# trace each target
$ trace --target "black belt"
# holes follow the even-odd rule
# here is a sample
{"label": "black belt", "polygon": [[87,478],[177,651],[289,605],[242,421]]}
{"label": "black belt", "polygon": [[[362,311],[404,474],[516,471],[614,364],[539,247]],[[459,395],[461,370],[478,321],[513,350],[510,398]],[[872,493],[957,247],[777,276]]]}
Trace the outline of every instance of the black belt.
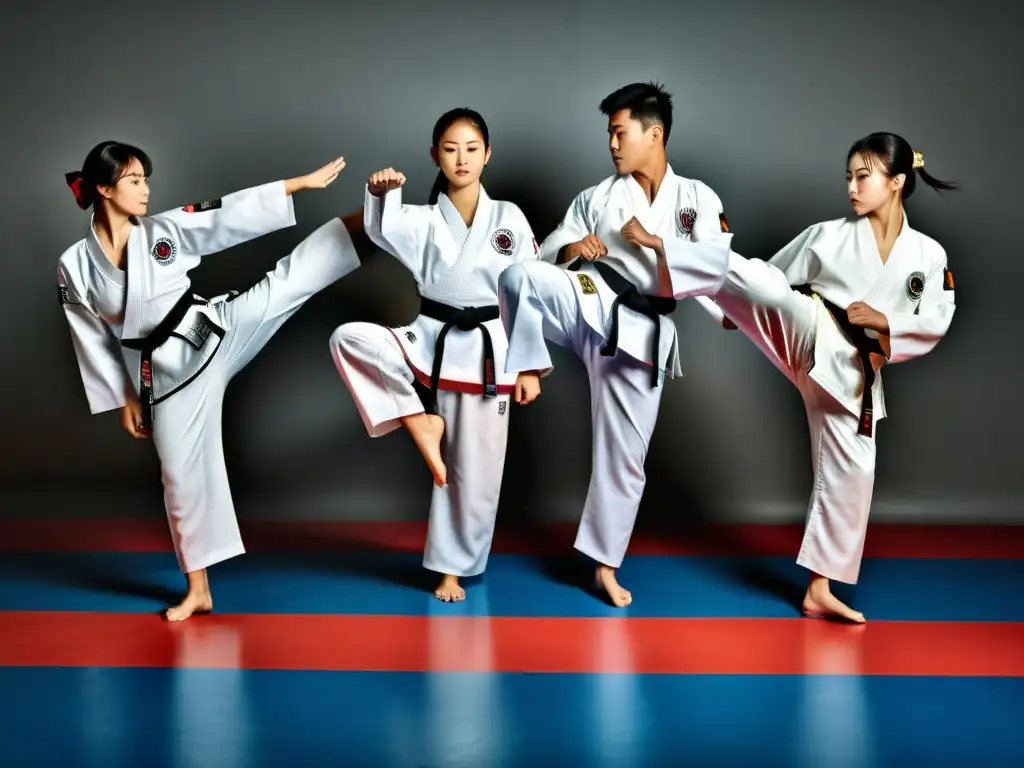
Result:
{"label": "black belt", "polygon": [[[655,327],[652,349],[652,387],[658,387],[660,367],[660,337],[661,331],[660,316],[669,314],[675,310],[677,303],[676,298],[644,294],[631,282],[609,265],[599,261],[593,261],[593,265],[604,280],[616,295],[611,310],[612,319],[607,341],[601,351],[602,356],[613,356],[618,348],[619,307],[623,306],[652,319]],[[578,259],[566,268],[573,271],[579,270],[583,260]]]}
{"label": "black belt", "polygon": [[871,437],[873,432],[873,401],[872,388],[875,377],[875,372],[870,359],[870,353],[885,355],[877,338],[870,337],[865,333],[865,329],[850,323],[846,311],[819,295],[820,300],[846,334],[856,349],[864,371],[864,389],[862,397],[862,405],[859,420],[858,434]]}
{"label": "black belt", "polygon": [[152,355],[155,350],[169,339],[171,335],[184,318],[190,307],[200,304],[208,304],[207,300],[188,291],[182,296],[154,329],[146,337],[133,339],[122,339],[121,343],[124,347],[141,352],[140,369],[140,398],[143,412],[142,427],[148,429],[153,426],[153,407],[154,399],[152,381]]}
{"label": "black belt", "polygon": [[480,330],[483,337],[484,350],[483,359],[483,371],[484,397],[495,397],[497,393],[496,373],[492,339],[488,330],[482,323],[500,318],[499,305],[459,308],[421,297],[420,314],[443,323],[444,324],[436,339],[429,395],[424,405],[427,413],[437,414],[437,395],[444,352],[446,335],[451,328],[455,327],[462,331]]}

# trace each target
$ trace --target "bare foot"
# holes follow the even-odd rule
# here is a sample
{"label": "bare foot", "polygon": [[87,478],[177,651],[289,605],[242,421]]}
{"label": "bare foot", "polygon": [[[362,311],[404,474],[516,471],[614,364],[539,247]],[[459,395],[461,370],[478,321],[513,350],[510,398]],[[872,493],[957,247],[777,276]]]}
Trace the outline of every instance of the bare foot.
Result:
{"label": "bare foot", "polygon": [[838,617],[854,623],[863,624],[866,620],[863,614],[850,608],[832,594],[829,587],[828,579],[822,576],[814,575],[811,580],[804,598],[802,607],[804,616],[808,618],[820,618],[827,619],[833,617]]}
{"label": "bare foot", "polygon": [[602,565],[598,565],[595,575],[595,584],[598,589],[602,589],[607,593],[613,604],[617,607],[624,607],[630,605],[632,600],[631,593],[620,586],[617,581],[614,569],[608,566]]}
{"label": "bare foot", "polygon": [[465,599],[465,590],[460,586],[458,576],[448,575],[444,575],[441,583],[434,592],[434,596],[439,600],[446,602],[457,602]]}
{"label": "bare foot", "polygon": [[187,594],[179,605],[168,609],[165,614],[168,621],[184,621],[196,613],[210,613],[213,607],[211,594],[205,569],[187,574],[188,586]]}
{"label": "bare foot", "polygon": [[445,425],[443,419],[439,416],[420,413],[402,418],[402,423],[410,434],[424,458],[434,478],[436,485],[442,487],[446,486],[446,467],[442,459],[440,448]]}

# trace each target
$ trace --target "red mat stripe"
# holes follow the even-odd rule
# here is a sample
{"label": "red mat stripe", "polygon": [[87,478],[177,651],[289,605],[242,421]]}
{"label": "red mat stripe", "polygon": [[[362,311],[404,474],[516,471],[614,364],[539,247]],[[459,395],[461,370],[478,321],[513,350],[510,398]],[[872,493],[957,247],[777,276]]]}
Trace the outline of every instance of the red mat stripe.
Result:
{"label": "red mat stripe", "polygon": [[0,612],[0,666],[169,667],[286,670],[312,670],[583,673],[1000,676],[1024,677],[1024,623],[873,622],[859,627],[804,619],[561,619],[508,617],[496,618],[248,614],[199,616],[180,624],[169,624],[156,615],[68,612]]}
{"label": "red mat stripe", "polygon": [[[171,552],[170,537],[165,520],[148,518],[109,518],[105,519],[45,519],[0,521],[0,551]],[[254,552],[373,549],[421,554],[426,532],[426,522],[281,522],[247,521],[241,525],[247,551]],[[1019,559],[1024,557],[1024,526],[925,526],[881,524],[870,526],[864,555],[876,558],[980,558]],[[698,531],[653,534],[637,530],[631,542],[630,555],[745,555],[796,556],[803,531],[801,525],[725,525]],[[542,526],[530,531],[497,528],[494,544],[494,553],[525,554],[570,554],[576,530],[575,523]]]}

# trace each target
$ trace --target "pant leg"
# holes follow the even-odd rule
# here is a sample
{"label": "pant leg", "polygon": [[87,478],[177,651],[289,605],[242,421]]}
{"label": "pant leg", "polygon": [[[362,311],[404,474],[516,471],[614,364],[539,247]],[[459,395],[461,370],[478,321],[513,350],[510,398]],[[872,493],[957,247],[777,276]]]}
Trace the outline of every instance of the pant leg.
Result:
{"label": "pant leg", "polygon": [[600,563],[616,568],[620,567],[627,549],[646,482],[645,461],[659,411],[663,387],[651,387],[650,367],[621,352],[609,358],[601,355],[602,339],[592,331],[581,345],[581,354],[587,369],[591,392],[593,445],[591,481],[575,545],[578,550]]}
{"label": "pant leg", "polygon": [[225,359],[217,354],[204,372],[187,386],[154,408],[153,439],[161,465],[165,509],[178,562],[183,572],[197,571],[245,552],[235,514],[223,451],[221,424],[223,396],[226,382]]}
{"label": "pant leg", "polygon": [[264,347],[282,326],[313,296],[359,266],[359,262],[350,233],[340,220],[335,218],[315,230],[287,256],[278,261],[274,269],[250,289],[223,303],[219,308],[225,323],[232,331],[220,353],[226,360],[229,379],[245,367]]}
{"label": "pant leg", "polygon": [[824,311],[814,300],[793,290],[782,272],[771,264],[731,254],[728,274],[722,290],[714,299],[725,313],[799,389],[804,400],[810,429],[814,480],[798,564],[830,579],[855,584],[859,574],[874,483],[876,446],[873,438],[857,435],[858,419],[806,375],[814,359],[814,345],[819,314]]}
{"label": "pant leg", "polygon": [[427,538],[423,564],[425,568],[441,573],[465,577],[478,575],[485,570],[491,548],[506,456],[510,399],[509,394],[487,399],[480,395],[443,391],[438,393],[439,414],[446,422],[441,452],[447,468],[447,485],[442,488],[433,485]]}
{"label": "pant leg", "polygon": [[424,406],[414,387],[415,378],[398,342],[386,327],[363,322],[353,322],[337,327],[330,339],[330,349],[336,366],[358,409],[370,437],[380,437],[400,427],[402,417],[424,412]]}
{"label": "pant leg", "polygon": [[714,301],[726,315],[766,356],[792,383],[799,386],[802,373],[809,369],[813,359],[818,307],[813,299],[792,289],[782,271],[767,262],[750,259],[731,253],[726,280],[720,292],[714,296]]}
{"label": "pant leg", "polygon": [[857,582],[861,564],[873,491],[876,461],[876,444],[873,438],[857,434],[859,419],[847,411],[826,392],[811,382],[806,388],[804,396],[811,436],[814,483],[808,509],[804,536],[797,560],[798,564],[832,580],[853,584]]}
{"label": "pant leg", "polygon": [[547,371],[553,367],[547,346],[548,341],[579,353],[578,341],[588,328],[580,310],[577,297],[569,275],[563,270],[547,262],[532,261],[517,263],[506,268],[499,277],[498,290],[500,313],[509,344],[506,361],[506,372],[517,372],[530,370]]}

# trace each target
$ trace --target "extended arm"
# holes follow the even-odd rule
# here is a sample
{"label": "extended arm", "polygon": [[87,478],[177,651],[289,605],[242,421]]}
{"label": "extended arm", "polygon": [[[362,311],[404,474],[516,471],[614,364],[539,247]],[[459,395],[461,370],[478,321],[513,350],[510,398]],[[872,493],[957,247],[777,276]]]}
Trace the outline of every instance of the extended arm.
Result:
{"label": "extended arm", "polygon": [[186,256],[204,257],[296,224],[293,198],[288,191],[288,181],[277,181],[231,193],[218,199],[193,204],[180,209],[157,214],[153,219],[169,222],[177,232],[178,246]]}
{"label": "extended arm", "polygon": [[158,214],[152,218],[169,223],[177,232],[178,246],[185,256],[204,257],[296,224],[293,193],[306,189],[323,188],[331,184],[345,166],[344,158],[337,159],[306,175],[264,184],[238,191],[217,199],[200,202]]}

